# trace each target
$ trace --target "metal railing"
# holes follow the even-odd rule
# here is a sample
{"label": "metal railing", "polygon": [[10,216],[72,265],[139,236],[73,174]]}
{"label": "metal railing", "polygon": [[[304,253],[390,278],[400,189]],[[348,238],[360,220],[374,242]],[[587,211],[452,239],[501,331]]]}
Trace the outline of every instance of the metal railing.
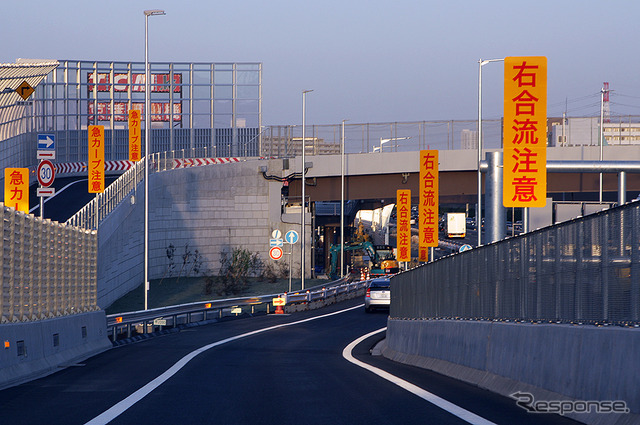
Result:
{"label": "metal railing", "polygon": [[345,279],[340,279],[325,285],[321,285],[302,292],[266,295],[218,300],[205,301],[140,311],[107,315],[107,322],[108,335],[113,342],[123,338],[129,338],[135,334],[148,334],[167,327],[175,327],[179,325],[248,313],[253,314],[260,312],[271,313],[275,311],[273,304],[273,298],[280,297],[284,298],[287,305],[309,303],[356,292],[366,287],[368,281],[349,282]]}
{"label": "metal railing", "polygon": [[8,208],[2,204],[3,213],[2,264],[2,298],[0,304],[0,323],[23,322],[97,310],[97,232],[46,220]]}
{"label": "metal railing", "polygon": [[609,324],[640,326],[640,201],[511,238],[461,253],[452,255],[395,276],[392,280],[392,292],[391,317],[402,319],[447,319]]}
{"label": "metal railing", "polygon": [[[345,153],[358,153],[412,151],[427,149],[449,150],[456,149],[477,149],[477,120],[445,120],[440,121],[393,122],[383,123],[345,123]],[[271,125],[261,133],[261,155],[267,157],[293,157],[301,154],[301,126],[287,125]],[[342,124],[330,125],[307,125],[305,135],[308,155],[340,154],[342,135]],[[485,148],[497,148],[501,147],[502,125],[501,120],[483,120],[483,134],[486,141]]]}

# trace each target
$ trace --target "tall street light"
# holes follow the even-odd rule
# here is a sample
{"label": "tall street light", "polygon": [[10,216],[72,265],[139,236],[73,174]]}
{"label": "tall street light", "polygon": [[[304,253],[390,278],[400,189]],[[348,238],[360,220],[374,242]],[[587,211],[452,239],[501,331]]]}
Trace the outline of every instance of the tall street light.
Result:
{"label": "tall street light", "polygon": [[144,196],[145,200],[144,209],[144,279],[145,283],[144,302],[144,309],[148,310],[149,275],[148,271],[149,243],[149,195],[148,178],[149,174],[148,159],[150,152],[150,76],[149,67],[148,44],[148,16],[165,15],[165,10],[144,10],[145,20],[145,107],[145,147],[144,168],[145,172],[144,183]]}
{"label": "tall street light", "polygon": [[340,278],[344,277],[344,212],[345,190],[345,185],[344,181],[345,175],[345,122],[348,120],[343,120],[342,123],[341,151],[341,201],[340,224],[340,241],[341,245],[340,260]]}
{"label": "tall street light", "polygon": [[306,165],[305,161],[306,141],[305,135],[306,117],[306,94],[311,92],[314,90],[304,90],[302,93],[302,181],[301,179],[302,185],[301,194],[302,198],[301,205],[301,275],[301,289],[304,290],[305,286],[305,226],[306,222],[305,205],[305,171]]}
{"label": "tall street light", "polygon": [[504,61],[504,57],[503,59],[494,59],[484,60],[480,59],[478,60],[479,66],[478,103],[478,162],[477,167],[478,201],[476,216],[476,226],[478,234],[478,241],[477,245],[481,247],[482,221],[482,175],[480,165],[481,167],[482,155],[482,67],[487,64],[493,62],[499,62]]}
{"label": "tall street light", "polygon": [[[604,110],[604,102],[605,90],[604,86],[601,90],[601,97],[600,120],[600,126],[599,137],[600,153],[599,157],[600,161],[603,161],[603,145],[604,137],[603,132]],[[599,175],[599,203],[601,204],[603,201],[603,175],[602,171]]]}

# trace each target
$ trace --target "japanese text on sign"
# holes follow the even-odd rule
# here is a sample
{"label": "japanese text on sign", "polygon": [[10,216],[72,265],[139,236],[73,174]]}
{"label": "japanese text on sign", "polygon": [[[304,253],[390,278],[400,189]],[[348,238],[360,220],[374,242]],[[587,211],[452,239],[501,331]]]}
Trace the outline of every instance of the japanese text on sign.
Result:
{"label": "japanese text on sign", "polygon": [[104,192],[105,182],[104,145],[104,126],[98,125],[88,126],[88,193],[100,193]]}
{"label": "japanese text on sign", "polygon": [[137,110],[133,109],[129,111],[129,161],[141,161],[141,113]]}
{"label": "japanese text on sign", "polygon": [[439,180],[438,169],[439,171],[438,154],[438,150],[422,150],[420,153],[420,177],[419,186],[420,190],[419,203],[419,261],[428,261],[428,247],[438,247]]}
{"label": "japanese text on sign", "polygon": [[14,208],[25,213],[29,213],[29,172],[28,168],[5,168],[5,173],[4,202],[5,206]]}
{"label": "japanese text on sign", "polygon": [[397,190],[396,214],[397,218],[397,261],[411,262],[411,190]]}
{"label": "japanese text on sign", "polygon": [[504,158],[503,203],[505,207],[544,207],[546,203],[546,161],[547,95],[547,57],[506,57],[505,61],[504,116]]}

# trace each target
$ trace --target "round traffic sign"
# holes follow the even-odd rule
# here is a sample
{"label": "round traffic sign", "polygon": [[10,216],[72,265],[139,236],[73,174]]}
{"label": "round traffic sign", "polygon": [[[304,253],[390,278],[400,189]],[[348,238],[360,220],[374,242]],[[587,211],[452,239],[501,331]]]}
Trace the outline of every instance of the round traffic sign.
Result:
{"label": "round traffic sign", "polygon": [[473,248],[471,245],[465,244],[466,245],[462,245],[459,249],[459,253],[464,252]]}
{"label": "round traffic sign", "polygon": [[38,166],[37,172],[37,176],[39,184],[44,187],[49,187],[53,182],[55,178],[55,170],[53,164],[48,160],[42,160]]}
{"label": "round traffic sign", "polygon": [[295,244],[298,240],[299,236],[297,232],[295,230],[291,230],[287,232],[285,236],[285,240],[290,244]]}
{"label": "round traffic sign", "polygon": [[282,236],[282,232],[280,230],[276,229],[272,231],[272,238],[275,239],[281,239]]}
{"label": "round traffic sign", "polygon": [[282,248],[275,246],[270,249],[269,254],[270,258],[274,260],[278,260],[283,257],[283,252]]}

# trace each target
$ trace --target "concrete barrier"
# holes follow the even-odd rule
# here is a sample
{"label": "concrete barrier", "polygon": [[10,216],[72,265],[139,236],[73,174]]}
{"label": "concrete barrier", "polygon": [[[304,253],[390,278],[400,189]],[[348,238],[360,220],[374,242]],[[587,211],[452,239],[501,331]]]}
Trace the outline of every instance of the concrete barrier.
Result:
{"label": "concrete barrier", "polygon": [[55,372],[60,369],[74,364],[106,350],[112,347],[106,333],[106,320],[104,310],[65,316],[40,321],[5,324],[0,325],[0,389],[20,384]]}
{"label": "concrete barrier", "polygon": [[557,324],[536,324],[437,320],[388,320],[387,340],[382,348],[382,354],[393,360],[426,368],[479,386],[507,396],[520,392],[530,392],[537,400],[624,401],[630,410],[630,414],[566,414],[574,419],[591,424],[623,424],[640,423],[640,330],[616,327],[577,326]]}

